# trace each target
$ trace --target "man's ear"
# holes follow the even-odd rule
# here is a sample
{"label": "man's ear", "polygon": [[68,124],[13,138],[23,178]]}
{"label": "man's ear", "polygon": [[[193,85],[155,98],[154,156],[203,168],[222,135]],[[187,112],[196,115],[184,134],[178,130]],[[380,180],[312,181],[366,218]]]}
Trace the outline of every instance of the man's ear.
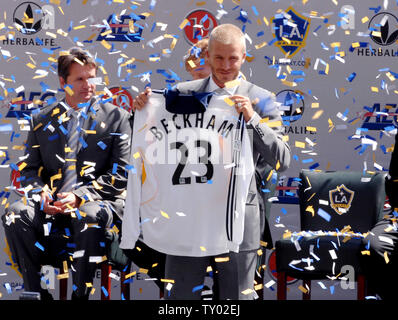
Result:
{"label": "man's ear", "polygon": [[242,60],[242,64],[245,62],[246,58],[246,53],[244,53],[243,56]]}
{"label": "man's ear", "polygon": [[60,88],[61,86],[62,90],[65,86],[66,82],[64,78],[63,77],[59,77]]}

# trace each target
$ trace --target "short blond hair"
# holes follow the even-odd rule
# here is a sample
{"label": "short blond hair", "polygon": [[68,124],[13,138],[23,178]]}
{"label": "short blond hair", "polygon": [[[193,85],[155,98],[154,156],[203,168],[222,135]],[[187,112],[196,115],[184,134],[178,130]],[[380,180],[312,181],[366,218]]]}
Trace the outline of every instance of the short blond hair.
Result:
{"label": "short blond hair", "polygon": [[211,31],[209,41],[208,47],[208,51],[212,50],[211,49],[211,44],[214,40],[223,44],[228,45],[234,43],[241,40],[243,53],[247,52],[246,51],[245,35],[243,33],[240,28],[232,24],[221,24],[216,27]]}

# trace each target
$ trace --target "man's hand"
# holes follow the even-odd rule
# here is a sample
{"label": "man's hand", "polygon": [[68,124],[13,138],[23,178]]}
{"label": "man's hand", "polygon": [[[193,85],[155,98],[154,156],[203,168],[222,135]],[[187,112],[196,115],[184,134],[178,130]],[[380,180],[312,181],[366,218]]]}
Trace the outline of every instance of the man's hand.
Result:
{"label": "man's hand", "polygon": [[60,208],[51,204],[53,200],[51,196],[51,194],[46,191],[42,191],[40,195],[41,197],[40,204],[41,204],[43,208],[43,212],[44,212],[49,215],[54,215],[62,212]]}
{"label": "man's hand", "polygon": [[147,104],[150,94],[151,96],[151,92],[152,92],[150,87],[146,87],[145,91],[140,93],[135,99],[133,102],[133,111],[137,110],[141,110]]}
{"label": "man's hand", "polygon": [[247,122],[251,119],[254,114],[253,104],[257,103],[256,99],[255,101],[251,102],[248,97],[238,95],[234,95],[229,97],[229,98],[235,102],[235,107],[237,112],[239,113],[243,112],[244,120]]}
{"label": "man's hand", "polygon": [[71,192],[65,192],[61,193],[57,193],[57,199],[59,199],[52,204],[61,211],[61,213],[65,214],[69,214],[70,213],[65,213],[66,210],[73,208],[77,208],[80,206],[81,200],[81,199]]}

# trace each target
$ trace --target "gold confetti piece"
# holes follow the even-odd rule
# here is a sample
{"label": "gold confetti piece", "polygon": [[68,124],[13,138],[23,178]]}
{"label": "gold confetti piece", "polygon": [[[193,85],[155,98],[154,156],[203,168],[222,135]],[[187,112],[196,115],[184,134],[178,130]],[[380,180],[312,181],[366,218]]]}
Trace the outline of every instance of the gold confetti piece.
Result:
{"label": "gold confetti piece", "polygon": [[140,268],[139,267],[139,272],[145,274],[147,274],[149,270],[148,269]]}
{"label": "gold confetti piece", "polygon": [[305,294],[309,293],[308,292],[308,290],[304,287],[301,285],[298,287],[299,290]]}
{"label": "gold confetti piece", "polygon": [[196,68],[196,64],[191,60],[188,60],[187,62],[192,69],[195,68]]}
{"label": "gold confetti piece", "polygon": [[247,289],[243,291],[240,292],[244,295],[247,295],[253,292],[254,290],[250,288]]}
{"label": "gold confetti piece", "polygon": [[314,102],[311,104],[311,108],[319,108],[319,103],[318,102]]}
{"label": "gold confetti piece", "polygon": [[290,81],[285,80],[281,80],[282,84],[292,87],[296,87],[297,85],[297,83]]}
{"label": "gold confetti piece", "polygon": [[18,167],[18,170],[21,171],[27,166],[27,163],[26,162],[22,162]]}
{"label": "gold confetti piece", "polygon": [[102,40],[101,43],[107,50],[110,50],[112,46],[105,40]]}
{"label": "gold confetti piece", "polygon": [[[260,123],[265,123],[269,126],[268,127],[272,128],[274,127],[278,127],[282,126],[282,121],[277,121],[279,120],[273,121],[268,121],[270,120],[268,118],[264,118],[266,119],[262,119],[261,118]],[[268,119],[269,120],[265,120],[267,119]]]}
{"label": "gold confetti piece", "polygon": [[171,279],[160,279],[161,282],[171,283],[175,283],[175,280]]}
{"label": "gold confetti piece", "polygon": [[203,251],[207,251],[205,247],[201,246],[200,245],[200,249]]}
{"label": "gold confetti piece", "polygon": [[64,89],[67,93],[68,95],[73,96],[74,94],[73,90],[68,86],[67,85]]}
{"label": "gold confetti piece", "polygon": [[179,26],[180,31],[181,30],[185,28],[185,27],[189,22],[189,20],[188,19],[184,19],[180,25]]}
{"label": "gold confetti piece", "polygon": [[314,212],[315,214],[314,209],[312,205],[310,205],[304,210],[311,213],[312,217],[314,217]]}
{"label": "gold confetti piece", "polygon": [[136,152],[135,154],[134,152],[133,158],[136,159],[140,158],[140,152]]}
{"label": "gold confetti piece", "polygon": [[136,271],[135,271],[133,272],[132,272],[126,275],[125,278],[126,279],[127,279],[135,275],[136,275]]}
{"label": "gold confetti piece", "polygon": [[323,113],[325,111],[322,110],[317,111],[314,115],[313,114],[312,120],[318,119]]}
{"label": "gold confetti piece", "polygon": [[230,106],[234,106],[235,104],[235,102],[229,98],[227,97],[223,100]]}
{"label": "gold confetti piece", "polygon": [[260,44],[255,45],[255,49],[259,49],[267,45],[267,42],[265,41]]}
{"label": "gold confetti piece", "polygon": [[315,127],[306,127],[307,130],[311,132],[317,132],[317,128]]}
{"label": "gold confetti piece", "polygon": [[86,287],[88,288],[92,288],[92,286],[93,286],[91,282],[87,282],[89,283],[86,283]]}
{"label": "gold confetti piece", "polygon": [[263,289],[263,284],[258,284],[254,286],[254,290],[257,291]]}
{"label": "gold confetti piece", "polygon": [[361,21],[363,23],[367,23],[365,22],[369,21],[369,18],[366,16],[362,18]]}
{"label": "gold confetti piece", "polygon": [[92,182],[95,189],[100,190],[103,188],[103,187],[99,185],[97,181],[93,180]]}
{"label": "gold confetti piece", "polygon": [[46,35],[55,39],[57,38],[57,35],[53,33],[47,31],[46,34]]}
{"label": "gold confetti piece", "polygon": [[219,257],[214,259],[216,263],[217,262],[228,262],[230,260],[229,257]]}
{"label": "gold confetti piece", "polygon": [[379,91],[378,87],[371,87],[371,91],[374,92],[379,92]]}
{"label": "gold confetti piece", "polygon": [[305,148],[305,142],[295,141],[295,147],[301,148]]}
{"label": "gold confetti piece", "polygon": [[162,211],[160,211],[162,216],[168,219],[170,219],[170,216],[169,218],[168,214],[161,210]]}
{"label": "gold confetti piece", "polygon": [[280,166],[280,163],[278,159],[275,169],[278,170],[279,170]]}
{"label": "gold confetti piece", "polygon": [[384,257],[386,264],[388,264],[390,260],[389,261],[388,253],[386,250],[384,253]]}
{"label": "gold confetti piece", "polygon": [[260,240],[260,245],[264,247],[265,247],[269,244],[267,242]]}
{"label": "gold confetti piece", "polygon": [[30,68],[33,69],[37,67],[33,64],[29,62],[30,63],[25,64]]}
{"label": "gold confetti piece", "polygon": [[112,29],[108,29],[110,30],[107,30],[100,34],[102,37],[103,37],[112,33]]}
{"label": "gold confetti piece", "polygon": [[64,279],[68,279],[69,277],[69,273],[64,273],[57,275],[57,279],[59,280]]}

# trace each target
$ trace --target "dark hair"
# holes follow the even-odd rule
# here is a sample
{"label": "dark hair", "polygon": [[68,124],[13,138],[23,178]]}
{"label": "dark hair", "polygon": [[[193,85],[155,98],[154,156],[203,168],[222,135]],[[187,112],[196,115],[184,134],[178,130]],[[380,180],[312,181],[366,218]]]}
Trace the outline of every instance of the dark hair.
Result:
{"label": "dark hair", "polygon": [[82,49],[77,47],[73,47],[67,51],[61,52],[58,58],[58,76],[62,77],[65,81],[69,75],[70,66],[74,63],[81,63],[85,65],[91,65],[97,69],[97,65],[94,59],[89,52],[85,51]]}

